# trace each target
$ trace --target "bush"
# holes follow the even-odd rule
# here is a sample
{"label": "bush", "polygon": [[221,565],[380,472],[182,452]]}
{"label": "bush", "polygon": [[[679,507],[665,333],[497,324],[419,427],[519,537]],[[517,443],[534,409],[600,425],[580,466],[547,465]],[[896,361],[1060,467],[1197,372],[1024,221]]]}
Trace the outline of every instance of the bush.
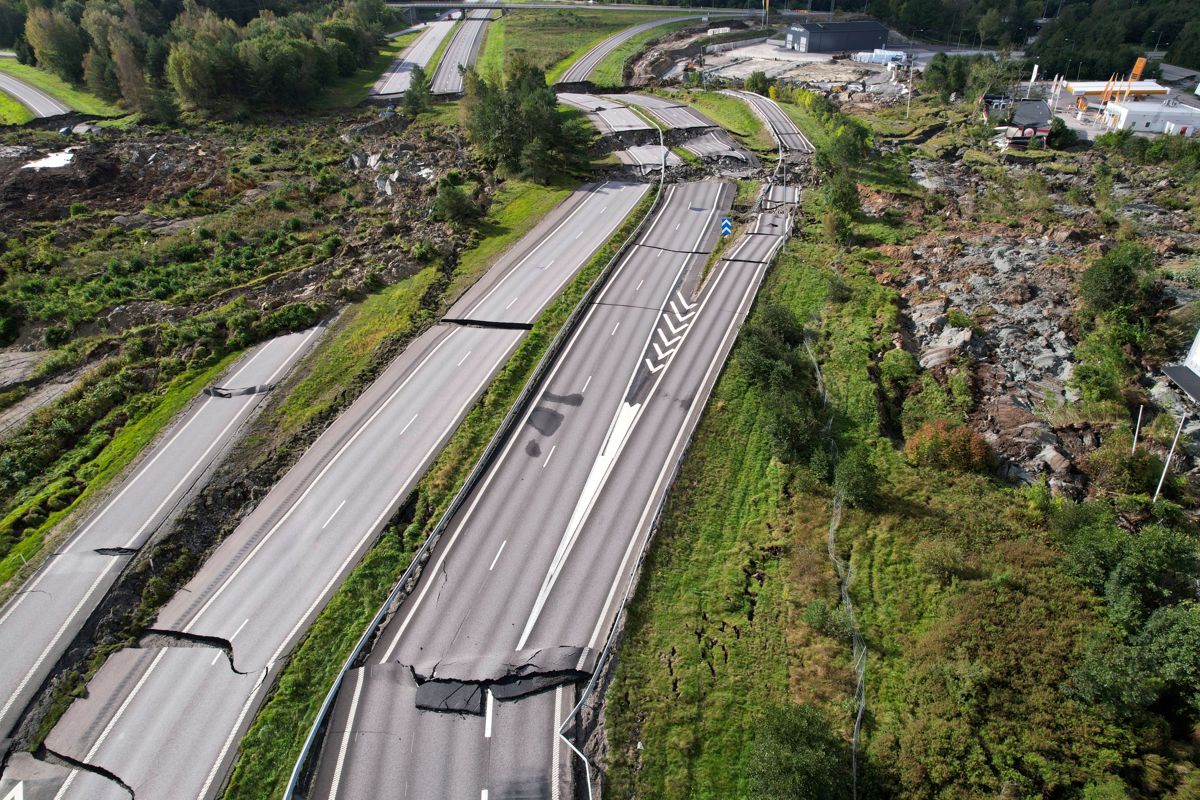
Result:
{"label": "bush", "polygon": [[1052,119],[1050,132],[1047,137],[1046,144],[1051,148],[1061,150],[1068,149],[1078,144],[1078,136],[1060,117],[1056,116]]}
{"label": "bush", "polygon": [[924,424],[908,439],[905,448],[906,457],[910,463],[918,466],[967,472],[986,472],[990,470],[993,460],[991,450],[981,436],[963,425],[952,426],[944,420],[935,420]]}
{"label": "bush", "polygon": [[1106,491],[1121,494],[1152,493],[1161,474],[1163,465],[1161,460],[1151,452],[1140,448],[1134,452],[1130,452],[1132,437],[1126,434],[1115,434],[1108,437],[1101,445],[1086,456],[1081,463],[1082,470],[1094,484]]}
{"label": "bush", "polygon": [[1148,287],[1143,284],[1144,274],[1153,267],[1153,255],[1147,246],[1129,242],[1121,244],[1105,255],[1095,260],[1084,273],[1080,282],[1079,294],[1087,310],[1093,314],[1115,312],[1120,318],[1129,318],[1146,302]]}
{"label": "bush", "polygon": [[439,183],[438,191],[430,210],[431,219],[456,224],[468,224],[479,218],[480,210],[473,201],[459,187],[448,181],[444,180]]}
{"label": "bush", "polygon": [[755,727],[751,747],[748,781],[751,796],[759,800],[842,800],[850,794],[851,782],[849,749],[846,743],[834,733],[834,726],[820,710],[810,705],[786,705],[769,708]]}
{"label": "bush", "polygon": [[844,502],[855,508],[869,509],[877,506],[880,483],[880,476],[871,459],[869,450],[864,446],[857,446],[850,449],[840,458],[835,469],[834,486],[836,491],[842,494]]}

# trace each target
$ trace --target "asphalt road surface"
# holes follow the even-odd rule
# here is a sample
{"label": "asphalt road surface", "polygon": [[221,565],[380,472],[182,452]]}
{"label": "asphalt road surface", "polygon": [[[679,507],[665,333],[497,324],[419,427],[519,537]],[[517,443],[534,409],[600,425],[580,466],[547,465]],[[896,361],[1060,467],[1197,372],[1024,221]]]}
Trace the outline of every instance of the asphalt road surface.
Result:
{"label": "asphalt road surface", "polygon": [[560,92],[556,95],[560,103],[574,107],[584,111],[591,122],[603,134],[613,134],[622,132],[655,130],[651,124],[627,107],[615,101],[600,96],[578,93]]}
{"label": "asphalt road surface", "polygon": [[[483,9],[511,11],[546,9],[585,9],[589,11],[644,12],[651,10],[660,12],[665,11],[676,11],[694,13],[697,9],[680,6],[649,6],[642,4],[618,3],[609,3],[595,4],[581,0],[557,0],[553,2],[478,2],[475,7]],[[457,0],[447,2],[391,2],[385,4],[393,8],[406,9],[431,9],[440,10],[465,8],[464,3]],[[762,10],[755,8],[745,9],[706,7],[702,10],[706,16],[759,16]]]}
{"label": "asphalt road surface", "polygon": [[[163,637],[114,653],[89,684],[87,694],[72,705],[46,740],[47,750],[114,774],[142,800],[211,798],[219,789],[236,753],[236,745],[286,657],[325,603],[389,520],[472,405],[521,340],[525,331],[443,323],[422,334],[325,432],[206,562],[194,578],[161,610],[150,631],[225,646],[165,646]],[[479,285],[453,309],[462,319],[530,323],[608,238],[647,191],[645,184],[607,183],[575,194],[498,262]],[[98,785],[96,773],[74,769],[61,780],[54,798],[125,798],[129,792],[113,780]],[[16,784],[8,773],[0,783],[0,798]]]}
{"label": "asphalt road surface", "polygon": [[458,23],[454,20],[439,20],[428,24],[426,29],[383,74],[374,85],[370,93],[377,96],[394,96],[404,94],[411,84],[411,74],[414,67],[419,66],[426,68],[442,42]]}
{"label": "asphalt road surface", "polygon": [[686,105],[664,98],[650,95],[630,94],[612,94],[605,96],[609,99],[623,104],[636,106],[660,121],[667,129],[684,130],[698,128],[716,128],[715,123],[699,112]]}
{"label": "asphalt road surface", "polygon": [[0,90],[9,95],[28,108],[37,117],[49,117],[69,113],[70,108],[41,90],[10,75],[0,72]]}
{"label": "asphalt road surface", "polygon": [[431,82],[431,89],[433,94],[459,94],[463,92],[463,81],[460,67],[465,68],[472,66],[476,61],[491,11],[470,11],[455,32],[436,69]]}
{"label": "asphalt road surface", "polygon": [[696,16],[681,16],[671,18],[654,20],[627,28],[605,39],[588,51],[569,67],[559,79],[558,84],[587,82],[598,64],[611,53],[627,41],[643,32],[660,26],[697,18]]}
{"label": "asphalt road surface", "polygon": [[683,163],[681,158],[662,145],[637,145],[617,152],[618,158],[624,163],[641,168],[642,175],[662,169],[664,158],[668,167],[679,166]]}
{"label": "asphalt road surface", "polygon": [[795,123],[775,101],[752,92],[736,90],[726,90],[724,93],[737,97],[749,105],[756,115],[766,123],[774,139],[787,151],[802,153],[813,153],[815,149],[809,139],[803,134]]}
{"label": "asphalt road surface", "polygon": [[684,148],[701,158],[714,160],[729,159],[740,161],[750,167],[758,166],[757,159],[744,148],[734,142],[726,131],[722,129],[715,129],[699,136],[694,137],[682,143]]}
{"label": "asphalt road surface", "polygon": [[0,612],[0,696],[0,735],[9,736],[31,698],[135,553],[174,517],[208,472],[240,433],[241,427],[266,395],[266,391],[291,368],[316,337],[317,330],[283,336],[260,345],[223,375],[217,385],[230,390],[230,397],[210,395],[196,402],[145,456],[141,463],[50,557]]}
{"label": "asphalt road surface", "polygon": [[771,216],[731,247],[699,290],[698,282],[734,193],[729,183],[707,182],[675,185],[655,221],[623,261],[564,350],[505,449],[447,529],[447,535],[412,594],[381,633],[365,666],[352,671],[343,684],[316,770],[313,798],[552,798],[569,796],[569,752],[555,734],[574,701],[573,682],[594,668],[644,546],[655,513],[774,252],[782,244],[787,218]]}

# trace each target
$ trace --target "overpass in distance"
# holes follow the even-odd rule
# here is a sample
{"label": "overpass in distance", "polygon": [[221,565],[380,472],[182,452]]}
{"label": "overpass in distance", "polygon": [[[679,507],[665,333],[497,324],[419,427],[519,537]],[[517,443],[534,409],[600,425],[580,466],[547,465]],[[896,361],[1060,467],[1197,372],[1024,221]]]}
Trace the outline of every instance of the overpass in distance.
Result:
{"label": "overpass in distance", "polygon": [[418,10],[478,9],[507,11],[557,9],[561,8],[627,12],[634,11],[658,12],[663,11],[688,12],[713,16],[758,16],[762,14],[762,6],[753,8],[720,8],[697,6],[657,5],[626,3],[595,4],[573,0],[534,2],[505,2],[501,0],[490,2],[479,2],[467,3],[463,0],[457,2],[436,0],[417,0],[413,2],[389,2],[385,4],[391,8]]}

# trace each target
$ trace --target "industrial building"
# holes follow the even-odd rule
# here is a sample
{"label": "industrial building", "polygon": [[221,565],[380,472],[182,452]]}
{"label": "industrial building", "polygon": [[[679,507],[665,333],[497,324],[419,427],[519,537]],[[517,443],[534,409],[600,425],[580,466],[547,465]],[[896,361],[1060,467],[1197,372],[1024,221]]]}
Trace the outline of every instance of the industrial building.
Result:
{"label": "industrial building", "polygon": [[1136,132],[1162,133],[1193,137],[1200,135],[1200,109],[1181,104],[1177,101],[1114,101],[1107,103],[1101,112],[1104,125],[1111,130],[1132,130]]}
{"label": "industrial building", "polygon": [[785,48],[792,50],[815,53],[830,53],[866,51],[887,47],[888,29],[880,23],[870,20],[859,20],[846,22],[810,22],[789,26],[785,35]]}

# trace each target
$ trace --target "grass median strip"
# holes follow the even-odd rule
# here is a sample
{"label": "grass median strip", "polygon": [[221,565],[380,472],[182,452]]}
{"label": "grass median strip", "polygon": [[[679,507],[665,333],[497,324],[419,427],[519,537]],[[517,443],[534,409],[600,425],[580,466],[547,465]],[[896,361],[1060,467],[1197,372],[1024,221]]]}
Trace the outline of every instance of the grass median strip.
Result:
{"label": "grass median strip", "polygon": [[686,92],[675,97],[697,109],[732,134],[747,147],[757,152],[775,152],[778,148],[762,120],[742,101],[735,97],[714,92]]}
{"label": "grass median strip", "polygon": [[621,44],[598,63],[588,78],[595,86],[620,87],[625,85],[625,69],[652,44],[665,36],[686,26],[696,24],[696,19],[660,25],[637,34]]}
{"label": "grass median strip", "polygon": [[654,200],[651,193],[636,207],[626,221],[543,314],[458,429],[407,502],[403,523],[389,526],[326,607],[289,660],[276,687],[246,735],[225,797],[229,798],[279,796],[286,785],[293,764],[329,687],[349,653],[419,546],[432,531],[486,447],[555,336],[602,269],[640,221]]}
{"label": "grass median strip", "polygon": [[414,31],[388,40],[387,44],[379,50],[375,59],[370,66],[358,70],[352,75],[337,80],[320,97],[315,105],[321,109],[344,108],[357,105],[367,98],[378,79],[413,42],[421,32]]}

